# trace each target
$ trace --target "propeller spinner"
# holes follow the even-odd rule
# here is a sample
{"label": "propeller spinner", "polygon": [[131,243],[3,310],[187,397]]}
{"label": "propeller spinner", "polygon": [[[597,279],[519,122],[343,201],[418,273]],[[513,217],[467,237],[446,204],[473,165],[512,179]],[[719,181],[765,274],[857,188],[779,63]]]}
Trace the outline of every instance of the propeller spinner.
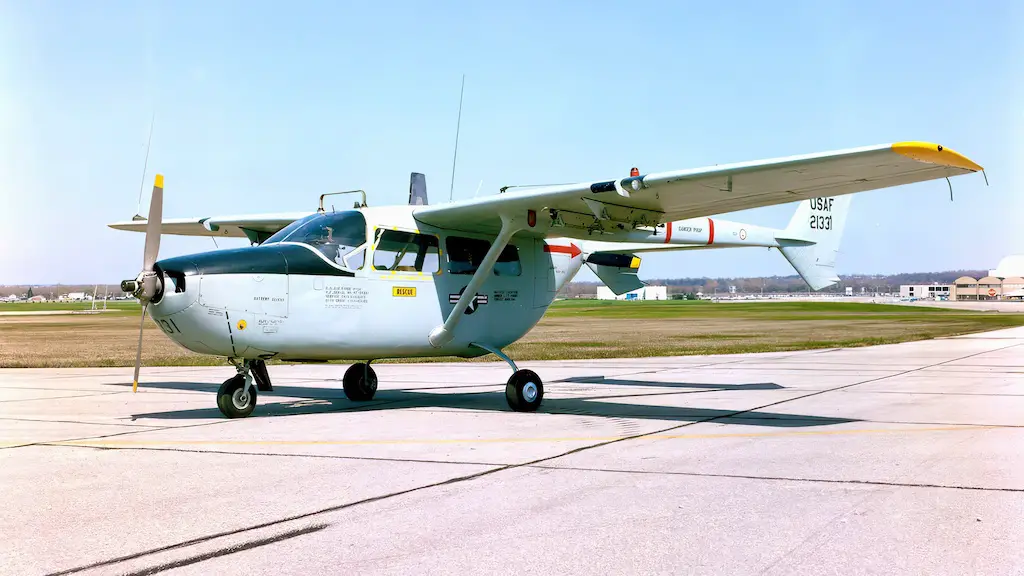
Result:
{"label": "propeller spinner", "polygon": [[141,360],[143,329],[149,303],[158,299],[162,291],[162,282],[154,268],[157,258],[159,248],[161,231],[163,188],[164,180],[163,175],[157,174],[155,178],[150,204],[146,232],[143,266],[142,271],[136,279],[122,281],[121,286],[122,290],[138,297],[143,306],[139,331],[139,335],[133,382],[133,392],[137,391]]}

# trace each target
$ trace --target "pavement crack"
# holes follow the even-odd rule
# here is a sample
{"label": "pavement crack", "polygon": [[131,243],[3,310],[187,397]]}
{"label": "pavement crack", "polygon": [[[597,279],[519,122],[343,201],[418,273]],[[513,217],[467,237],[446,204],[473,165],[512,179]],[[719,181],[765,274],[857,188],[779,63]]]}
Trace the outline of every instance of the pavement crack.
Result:
{"label": "pavement crack", "polygon": [[62,576],[96,568],[105,567],[159,553],[191,546],[220,538],[272,527],[285,523],[312,518],[318,516],[425,490],[432,488],[455,484],[521,466],[522,465],[505,465],[500,467],[407,489],[370,497],[355,501],[331,506],[308,512],[232,530],[219,532],[147,550],[57,572],[51,573],[47,576]]}
{"label": "pavement crack", "polygon": [[77,444],[66,441],[58,443],[43,443],[38,446],[61,448],[76,448],[113,451],[119,450],[154,451],[170,452],[190,454],[208,454],[269,457],[324,459],[408,463],[443,464],[473,466],[502,466],[506,464],[492,462],[458,461],[431,459],[397,458],[353,456],[325,454],[309,454],[305,453],[295,454],[272,452],[251,452],[224,450],[207,450],[164,447],[116,446],[96,446]]}
{"label": "pavement crack", "polygon": [[7,400],[0,400],[0,403],[5,403],[25,402],[49,400],[62,400],[87,397],[120,394],[124,393],[124,391],[117,390],[119,391],[97,392],[86,394],[63,396],[44,397],[32,398],[11,399]]}
{"label": "pavement crack", "polygon": [[778,476],[670,471],[660,471],[583,467],[546,465],[530,465],[531,468],[550,470],[562,470],[627,474],[679,476],[769,481],[827,484],[862,485],[888,487],[911,488],[926,488],[991,492],[1024,493],[1024,488],[1007,488],[908,482],[898,482],[875,480],[836,479]]}
{"label": "pavement crack", "polygon": [[126,576],[146,576],[173,569],[198,563],[207,560],[255,548],[323,530],[329,526],[326,524],[317,524],[268,537],[230,546],[206,553],[136,571],[126,573]]}
{"label": "pavement crack", "polygon": [[75,438],[62,440],[56,440],[40,441],[9,446],[0,446],[0,450],[7,449],[21,448],[34,446],[55,445],[101,439],[127,435],[166,430],[191,428],[236,422],[238,420],[219,420],[216,421],[185,425],[154,427],[149,427],[143,428],[137,425],[136,429],[108,434]]}
{"label": "pavement crack", "polygon": [[39,419],[15,417],[0,417],[0,421],[15,421],[28,422],[51,423],[82,424],[80,425],[113,426],[130,427],[144,429],[149,429],[162,428],[159,426],[140,424],[129,424],[117,422],[92,422],[72,420],[50,419]]}

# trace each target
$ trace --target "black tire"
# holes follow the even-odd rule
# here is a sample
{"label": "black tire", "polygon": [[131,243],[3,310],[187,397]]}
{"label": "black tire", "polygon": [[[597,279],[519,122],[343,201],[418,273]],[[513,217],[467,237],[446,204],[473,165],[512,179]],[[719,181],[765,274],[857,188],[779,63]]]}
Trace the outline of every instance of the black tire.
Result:
{"label": "black tire", "polygon": [[249,416],[255,408],[257,401],[257,389],[254,384],[249,387],[248,395],[243,398],[242,393],[245,387],[245,377],[240,374],[225,381],[218,390],[217,397],[217,404],[222,414],[229,418],[240,418]]}
{"label": "black tire", "polygon": [[540,407],[543,397],[543,382],[537,374],[530,370],[517,370],[508,380],[506,388],[506,399],[510,408],[518,412],[534,412]]}
{"label": "black tire", "polygon": [[377,376],[371,367],[363,363],[357,363],[348,368],[343,378],[343,386],[344,392],[347,398],[352,401],[367,401],[372,400],[377,389],[378,383]]}

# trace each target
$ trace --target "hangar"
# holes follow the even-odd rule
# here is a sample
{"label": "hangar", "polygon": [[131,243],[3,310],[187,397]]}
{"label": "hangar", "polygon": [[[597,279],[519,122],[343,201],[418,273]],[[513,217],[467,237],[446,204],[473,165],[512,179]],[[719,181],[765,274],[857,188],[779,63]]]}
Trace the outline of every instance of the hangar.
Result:
{"label": "hangar", "polygon": [[990,300],[1017,299],[1024,300],[1024,254],[1005,256],[994,269],[989,271],[989,275],[978,279],[968,276],[961,276],[951,285],[901,285],[901,296],[917,298],[935,298],[945,296],[952,300]]}

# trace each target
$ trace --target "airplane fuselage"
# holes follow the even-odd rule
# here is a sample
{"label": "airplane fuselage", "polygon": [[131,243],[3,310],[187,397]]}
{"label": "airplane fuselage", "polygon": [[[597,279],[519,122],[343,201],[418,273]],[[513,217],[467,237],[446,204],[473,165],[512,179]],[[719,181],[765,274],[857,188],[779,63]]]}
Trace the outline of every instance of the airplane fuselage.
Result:
{"label": "airplane fuselage", "polygon": [[151,317],[171,339],[194,352],[240,359],[271,358],[286,360],[366,359],[448,355],[476,357],[487,352],[469,345],[474,341],[501,349],[522,337],[539,322],[559,289],[578,272],[584,259],[572,240],[515,237],[477,293],[477,297],[460,322],[452,340],[436,348],[426,338],[434,328],[443,323],[475,271],[474,264],[494,239],[485,235],[438,229],[416,224],[407,208],[360,209],[366,230],[355,216],[341,223],[366,242],[343,241],[344,258],[307,235],[282,241],[270,240],[259,246],[210,252],[161,260],[157,265],[163,277],[163,294],[149,307]]}

